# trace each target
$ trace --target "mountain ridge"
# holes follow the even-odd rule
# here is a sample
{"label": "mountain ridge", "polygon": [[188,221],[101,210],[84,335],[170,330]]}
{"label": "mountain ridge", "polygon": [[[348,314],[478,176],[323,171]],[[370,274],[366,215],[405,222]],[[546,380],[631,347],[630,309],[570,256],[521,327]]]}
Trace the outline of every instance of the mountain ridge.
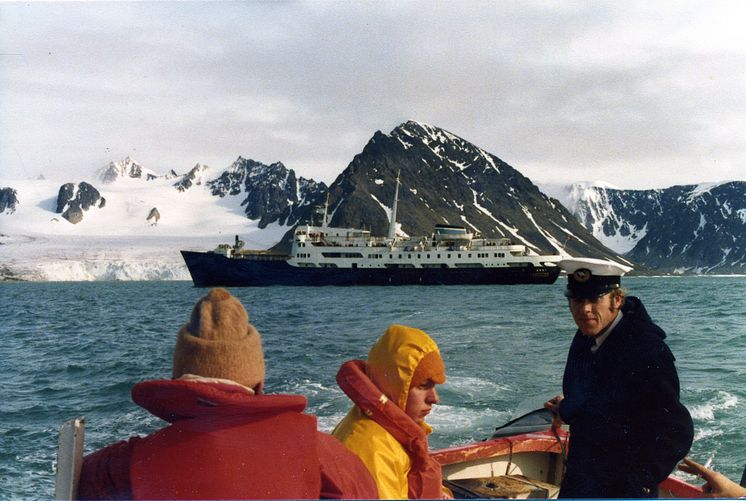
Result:
{"label": "mountain ridge", "polygon": [[632,190],[576,184],[570,186],[569,209],[603,243],[640,264],[667,273],[679,274],[684,273],[746,273],[746,181],[725,181],[717,183],[702,183],[695,185],[678,185],[662,189]]}
{"label": "mountain ridge", "polygon": [[[398,222],[400,235],[428,236],[436,223],[464,226],[487,237],[507,237],[540,253],[560,253],[617,260],[647,272],[653,267],[668,273],[743,272],[742,243],[746,209],[741,182],[723,192],[722,185],[692,185],[676,191],[674,187],[663,190],[621,190],[607,183],[581,183],[548,189],[533,182],[499,157],[444,129],[415,121],[407,121],[386,134],[378,130],[330,185],[303,178],[280,162],[268,164],[240,156],[223,171],[198,163],[181,176],[172,169],[161,175],[129,157],[96,170],[96,187],[86,182],[71,183],[55,201],[50,194],[40,195],[34,204],[41,223],[15,225],[38,234],[80,234],[92,239],[99,221],[109,221],[99,229],[107,234],[134,235],[215,235],[213,246],[230,239],[225,236],[239,233],[249,242],[286,251],[294,225],[313,219],[315,207],[328,199],[331,225],[366,228],[379,235],[386,235],[397,176],[400,182]],[[1,217],[6,222],[27,218],[24,189],[0,182]],[[77,224],[63,223],[53,215],[54,208],[75,206]],[[669,235],[662,226],[673,210],[686,225]],[[707,222],[698,231],[696,215],[706,214]],[[710,241],[718,241],[720,253],[707,252]],[[722,218],[715,227],[716,215],[706,212],[717,206]],[[731,246],[717,232],[727,227]],[[92,197],[73,202],[82,189]],[[696,238],[684,241],[681,234],[692,233]],[[0,244],[9,241],[8,235],[0,235]]]}

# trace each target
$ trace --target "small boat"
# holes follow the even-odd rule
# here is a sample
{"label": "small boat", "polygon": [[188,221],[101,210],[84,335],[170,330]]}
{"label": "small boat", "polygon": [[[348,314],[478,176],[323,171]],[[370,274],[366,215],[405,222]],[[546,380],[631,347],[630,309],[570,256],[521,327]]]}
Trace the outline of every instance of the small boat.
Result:
{"label": "small boat", "polygon": [[[552,414],[544,409],[538,409],[516,419],[497,429],[490,439],[465,445],[431,451],[431,456],[442,465],[444,485],[452,491],[455,498],[469,499],[474,498],[557,498],[564,471],[564,458],[566,454],[569,434],[565,427],[557,428],[552,427]],[[659,485],[659,498],[702,498],[702,489],[677,478],[670,476]]]}
{"label": "small boat", "polygon": [[[470,444],[437,450],[431,453],[432,457],[442,465],[443,484],[450,489],[456,498],[464,499],[479,498],[557,498],[562,478],[569,434],[565,428],[552,428],[552,415],[544,409],[537,409],[498,428],[490,439]],[[56,467],[55,500],[75,500],[83,459],[83,448],[85,419],[78,418],[64,422],[60,430]],[[659,485],[659,498],[702,498],[702,489],[677,478],[670,476]]]}
{"label": "small boat", "polygon": [[553,284],[561,271],[556,262],[562,259],[561,254],[539,255],[525,245],[515,243],[506,238],[482,238],[479,233],[460,226],[436,224],[432,234],[425,237],[405,237],[398,235],[396,218],[399,184],[398,177],[387,237],[372,236],[369,230],[328,226],[328,201],[321,212],[321,223],[301,225],[295,228],[290,255],[245,249],[237,235],[234,245],[222,244],[212,251],[204,252],[181,250],[195,287],[228,286],[307,285],[461,285],[484,284]]}

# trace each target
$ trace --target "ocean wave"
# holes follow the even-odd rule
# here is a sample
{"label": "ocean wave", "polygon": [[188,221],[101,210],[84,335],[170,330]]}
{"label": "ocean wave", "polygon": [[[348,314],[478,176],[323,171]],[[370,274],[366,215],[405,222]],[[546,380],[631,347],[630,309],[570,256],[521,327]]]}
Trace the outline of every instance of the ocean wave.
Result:
{"label": "ocean wave", "polygon": [[716,412],[732,408],[737,406],[739,401],[737,396],[722,390],[717,392],[717,394],[706,402],[702,404],[691,406],[689,409],[690,413],[695,420],[707,421],[714,421]]}
{"label": "ocean wave", "polygon": [[511,387],[510,385],[496,382],[490,379],[486,379],[470,376],[449,375],[447,380],[448,390],[469,396],[497,395],[508,391]]}
{"label": "ocean wave", "polygon": [[694,442],[698,442],[702,440],[709,439],[716,437],[723,436],[723,431],[718,429],[710,428],[700,428],[702,427],[695,429]]}

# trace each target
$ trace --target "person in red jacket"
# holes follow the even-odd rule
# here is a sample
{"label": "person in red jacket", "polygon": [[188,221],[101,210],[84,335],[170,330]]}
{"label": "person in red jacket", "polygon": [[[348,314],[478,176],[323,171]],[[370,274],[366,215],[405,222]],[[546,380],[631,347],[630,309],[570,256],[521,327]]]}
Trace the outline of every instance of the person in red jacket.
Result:
{"label": "person in red jacket", "polygon": [[263,395],[265,368],[259,332],[250,323],[246,310],[226,289],[212,290],[194,306],[189,322],[179,330],[173,357],[173,379],[141,382],[132,388],[132,398],[135,403],[169,423],[166,427],[143,438],[137,437],[110,445],[85,457],[79,482],[78,499],[249,499],[378,498],[376,485],[362,462],[333,437],[318,431],[315,417],[304,413],[306,398],[299,395]]}

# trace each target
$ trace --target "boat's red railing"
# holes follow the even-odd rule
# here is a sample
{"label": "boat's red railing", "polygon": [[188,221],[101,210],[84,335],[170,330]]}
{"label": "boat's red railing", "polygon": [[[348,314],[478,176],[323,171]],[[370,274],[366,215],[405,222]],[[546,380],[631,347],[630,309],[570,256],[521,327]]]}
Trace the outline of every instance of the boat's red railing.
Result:
{"label": "boat's red railing", "polygon": [[[561,448],[557,438],[551,431],[548,430],[492,439],[479,442],[432,451],[431,456],[442,465],[458,463],[477,459],[524,452],[549,452],[561,454]],[[566,433],[560,430],[560,439],[565,440]]]}
{"label": "boat's red railing", "polygon": [[[536,432],[485,440],[464,445],[435,450],[431,452],[431,456],[442,465],[447,465],[503,455],[508,455],[523,452],[547,452],[562,454],[567,442],[569,435],[566,431],[560,429],[556,435],[550,430]],[[703,498],[702,488],[672,476],[670,476],[659,484],[661,497],[690,498]]]}

